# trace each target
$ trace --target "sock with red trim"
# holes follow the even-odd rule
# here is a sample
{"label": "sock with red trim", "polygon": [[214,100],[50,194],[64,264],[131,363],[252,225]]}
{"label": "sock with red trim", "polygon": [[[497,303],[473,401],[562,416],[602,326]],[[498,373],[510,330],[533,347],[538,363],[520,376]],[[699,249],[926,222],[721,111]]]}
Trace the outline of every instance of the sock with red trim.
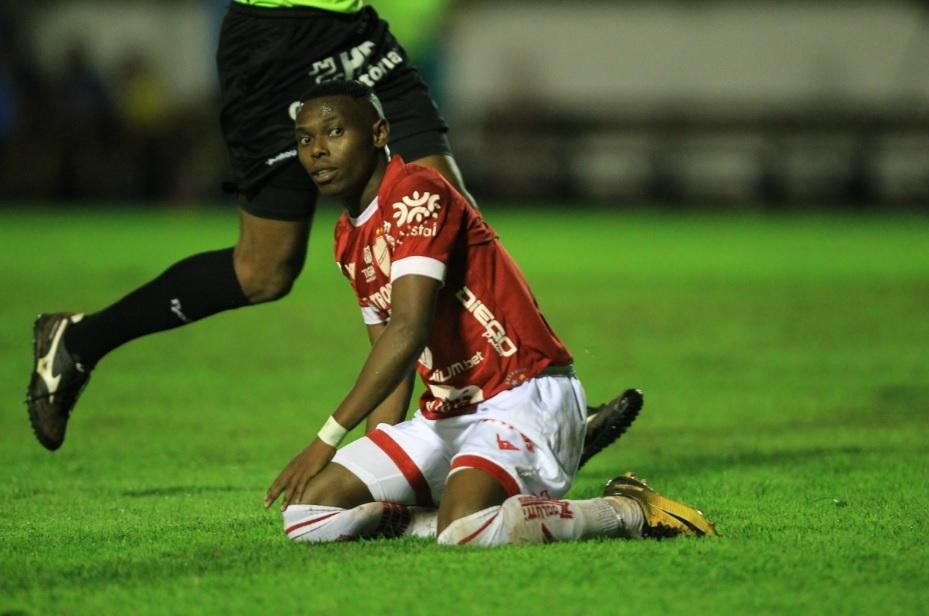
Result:
{"label": "sock with red trim", "polygon": [[290,505],[283,513],[285,534],[292,540],[307,542],[349,541],[362,538],[413,536],[430,538],[435,537],[436,525],[436,510],[389,503],[373,502],[349,509],[311,505]]}
{"label": "sock with red trim", "polygon": [[596,537],[640,537],[644,519],[641,508],[633,501],[625,498],[619,499],[562,500],[524,495],[516,495],[508,499],[500,506],[491,507],[454,521],[438,536],[438,543],[446,545],[471,545],[490,546],[523,543],[547,543],[557,541],[586,539]]}

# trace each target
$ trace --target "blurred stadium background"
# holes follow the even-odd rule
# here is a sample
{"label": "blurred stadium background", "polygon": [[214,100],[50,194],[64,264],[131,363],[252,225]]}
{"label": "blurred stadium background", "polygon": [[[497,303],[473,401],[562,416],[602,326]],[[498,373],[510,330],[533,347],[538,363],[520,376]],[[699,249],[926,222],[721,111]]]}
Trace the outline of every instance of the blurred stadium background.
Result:
{"label": "blurred stadium background", "polygon": [[[831,206],[923,211],[929,201],[929,2],[890,0],[851,1],[707,0],[684,2],[389,0],[373,3],[388,20],[431,84],[452,128],[452,141],[469,186],[479,199],[555,203],[662,204],[675,207],[773,208]],[[214,57],[218,27],[228,0],[41,0],[4,3],[0,10],[0,203],[49,202],[213,203],[224,199],[218,190],[228,160],[218,130]]]}

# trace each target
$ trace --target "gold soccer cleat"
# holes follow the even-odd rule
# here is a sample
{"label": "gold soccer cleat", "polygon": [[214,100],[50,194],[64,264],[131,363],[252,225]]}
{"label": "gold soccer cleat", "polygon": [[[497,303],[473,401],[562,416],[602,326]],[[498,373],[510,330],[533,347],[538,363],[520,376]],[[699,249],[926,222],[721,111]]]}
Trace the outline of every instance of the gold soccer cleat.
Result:
{"label": "gold soccer cleat", "polygon": [[652,489],[642,480],[638,479],[630,472],[609,481],[604,488],[603,497],[626,497],[635,501],[641,506],[645,520],[643,536],[659,538],[672,537],[680,535],[697,536],[718,536],[715,526],[705,518],[702,512],[694,508],[667,498]]}

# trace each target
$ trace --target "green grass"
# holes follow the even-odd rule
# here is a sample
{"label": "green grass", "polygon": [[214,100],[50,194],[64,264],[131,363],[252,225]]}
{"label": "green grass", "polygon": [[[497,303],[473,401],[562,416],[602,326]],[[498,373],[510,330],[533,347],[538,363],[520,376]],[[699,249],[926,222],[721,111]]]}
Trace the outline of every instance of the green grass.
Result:
{"label": "green grass", "polygon": [[551,323],[572,350],[591,399],[601,400],[630,385],[646,390],[646,409],[629,434],[583,469],[571,496],[595,497],[606,478],[633,468],[667,495],[700,505],[724,535],[719,540],[607,541],[494,549],[443,549],[424,541],[381,541],[308,547],[286,541],[278,514],[260,509],[263,492],[285,462],[309,440],[352,382],[366,354],[367,341],[349,290],[331,263],[332,210],[318,216],[306,271],[289,299],[270,305],[231,313],[130,344],[103,360],[75,413],[64,448],[50,455],[31,436],[22,400],[30,364],[30,321],[39,310],[96,310],[191,252],[230,245],[238,233],[232,212],[8,211],[0,214],[0,400],[0,469],[0,613],[242,612],[443,614],[448,613],[772,613],[921,613],[929,600],[929,317],[929,220],[922,218],[803,216],[769,218],[616,214],[592,210],[522,211],[487,206],[486,213],[524,269]]}

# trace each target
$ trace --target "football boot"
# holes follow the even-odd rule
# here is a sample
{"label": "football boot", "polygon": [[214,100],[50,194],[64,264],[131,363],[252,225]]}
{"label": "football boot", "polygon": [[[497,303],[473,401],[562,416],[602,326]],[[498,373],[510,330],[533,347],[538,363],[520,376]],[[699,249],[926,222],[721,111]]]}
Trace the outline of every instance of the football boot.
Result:
{"label": "football boot", "polygon": [[33,430],[40,443],[49,450],[56,450],[62,445],[69,416],[90,376],[90,369],[70,354],[65,346],[64,333],[70,325],[81,320],[83,314],[67,313],[39,314],[34,324],[34,369],[31,376],[26,401]]}
{"label": "football boot", "polygon": [[644,480],[639,480],[630,472],[609,481],[604,488],[603,497],[607,498],[620,496],[632,499],[640,505],[644,516],[643,537],[663,538],[682,535],[691,536],[718,536],[715,526],[697,509],[667,498],[650,488]]}
{"label": "football boot", "polygon": [[638,389],[627,389],[621,395],[609,402],[597,407],[588,407],[587,426],[583,449],[578,469],[584,466],[592,457],[617,440],[631,425],[638,415],[644,404],[644,397],[642,391]]}

